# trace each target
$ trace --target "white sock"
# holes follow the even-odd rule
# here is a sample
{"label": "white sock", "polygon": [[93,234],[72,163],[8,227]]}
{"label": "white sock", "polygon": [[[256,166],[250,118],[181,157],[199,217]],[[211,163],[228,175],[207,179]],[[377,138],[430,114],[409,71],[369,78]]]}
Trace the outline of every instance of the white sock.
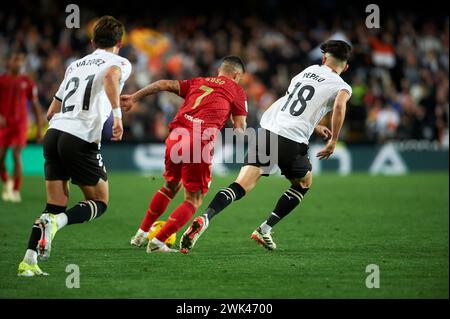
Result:
{"label": "white sock", "polygon": [[205,214],[203,215],[205,222],[205,230],[209,225],[209,219],[207,214]]}
{"label": "white sock", "polygon": [[55,219],[58,226],[58,231],[64,227],[67,223],[68,219],[66,214],[65,213],[62,213],[55,215]]}
{"label": "white sock", "polygon": [[166,243],[162,242],[155,237],[153,237],[152,242],[157,245],[160,246],[160,247],[166,245],[164,244]]}
{"label": "white sock", "polygon": [[138,228],[137,235],[144,235],[142,236],[146,237],[148,236],[148,232],[143,231],[145,230],[139,229]]}
{"label": "white sock", "polygon": [[26,253],[23,260],[28,264],[31,265],[33,265],[37,263],[37,252],[33,250],[29,249],[27,249]]}
{"label": "white sock", "polygon": [[261,224],[260,229],[261,227],[261,232],[264,234],[270,233],[270,232],[272,229],[272,227],[268,225],[267,226],[266,220],[265,222]]}

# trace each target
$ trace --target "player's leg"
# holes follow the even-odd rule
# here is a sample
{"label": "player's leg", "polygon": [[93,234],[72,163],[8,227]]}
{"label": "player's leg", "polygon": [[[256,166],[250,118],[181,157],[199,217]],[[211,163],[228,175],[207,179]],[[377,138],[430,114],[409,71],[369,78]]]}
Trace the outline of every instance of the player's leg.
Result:
{"label": "player's leg", "polygon": [[171,235],[175,233],[188,222],[202,203],[204,196],[207,192],[212,178],[212,170],[211,159],[202,159],[202,163],[181,163],[181,178],[185,191],[184,201],[174,210],[163,227],[153,239],[148,243],[147,252],[158,251],[175,251],[168,249],[166,245],[162,245]]}
{"label": "player's leg", "polygon": [[279,140],[279,166],[283,174],[290,180],[291,184],[290,188],[284,192],[278,200],[276,205],[266,220],[252,233],[251,238],[264,247],[270,250],[276,249],[276,245],[272,237],[271,232],[273,227],[297,207],[303,199],[306,193],[309,189],[312,183],[312,168],[307,153],[307,145],[294,142],[280,137]]}
{"label": "player's leg", "polygon": [[290,179],[291,187],[282,194],[273,210],[266,220],[254,231],[251,237],[265,248],[272,250],[276,248],[276,245],[271,235],[273,227],[296,208],[300,203],[309,189],[312,183],[312,172],[308,172],[305,177],[298,179],[296,178]]}
{"label": "player's leg", "polygon": [[158,252],[176,252],[176,250],[168,248],[165,243],[170,236],[175,233],[180,229],[190,220],[202,203],[204,196],[203,190],[191,191],[185,188],[185,197],[183,202],[172,212],[167,221],[162,228],[148,244],[147,251],[149,253],[157,251]]}
{"label": "player's leg", "polygon": [[2,200],[5,201],[9,201],[11,196],[13,185],[12,181],[9,181],[8,176],[8,172],[7,172],[5,160],[6,160],[7,147],[3,145],[0,145],[0,177],[2,181]]}
{"label": "player's leg", "polygon": [[180,252],[187,253],[193,248],[200,237],[206,230],[209,226],[209,224],[213,217],[217,215],[233,202],[241,199],[244,195],[252,190],[261,176],[261,170],[258,166],[247,165],[242,167],[236,181],[231,184],[227,187],[222,189],[216,194],[203,215],[196,217],[192,223],[182,236],[180,243]]}
{"label": "player's leg", "polygon": [[14,146],[12,147],[13,155],[13,161],[14,165],[13,174],[13,190],[11,196],[11,201],[14,202],[20,202],[21,200],[20,189],[22,183],[23,175],[22,152],[22,146]]}
{"label": "player's leg", "polygon": [[178,162],[171,158],[173,155],[171,151],[173,146],[176,145],[177,140],[172,138],[169,136],[166,141],[165,162],[164,179],[165,177],[165,185],[154,194],[151,200],[145,215],[135,235],[130,239],[130,244],[135,246],[140,247],[146,244],[148,240],[147,238],[148,232],[153,224],[165,211],[171,200],[175,197],[181,186],[181,177],[182,163]]}
{"label": "player's leg", "polygon": [[[37,259],[39,246],[39,242],[45,239],[45,233],[47,229],[47,234],[51,239],[52,233],[49,228],[46,228],[41,217],[50,215],[55,216],[55,227],[52,227],[53,232],[53,236],[57,229],[64,227],[66,219],[63,214],[66,208],[69,196],[68,180],[69,178],[62,164],[58,155],[57,148],[58,133],[54,130],[49,130],[46,135],[44,140],[45,174],[46,182],[47,202],[41,216],[35,220],[30,235],[26,252],[23,261],[20,263],[18,272],[19,276],[30,276],[46,274],[37,266]],[[46,243],[41,242],[44,247]]]}
{"label": "player's leg", "polygon": [[57,150],[63,167],[71,178],[73,183],[79,186],[84,194],[85,199],[69,209],[57,216],[50,214],[44,214],[40,217],[44,230],[44,238],[39,241],[38,249],[41,257],[45,259],[49,257],[52,241],[56,232],[60,230],[67,225],[78,224],[94,220],[103,215],[106,211],[109,198],[109,189],[106,172],[97,143],[88,143],[74,136],[64,132],[60,132],[57,144]]}
{"label": "player's leg", "polygon": [[205,217],[206,225],[208,225],[211,220],[228,206],[235,201],[240,199],[253,189],[256,185],[262,173],[262,169],[260,167],[251,165],[247,165],[242,167],[240,171],[238,176],[234,182],[225,188],[221,189],[215,196],[207,208],[203,216]]}
{"label": "player's leg", "polygon": [[135,246],[140,247],[147,243],[147,238],[150,228],[158,219],[165,211],[170,202],[175,196],[181,187],[181,183],[180,180],[174,180],[170,179],[165,182],[164,186],[157,191],[153,196],[149,204],[148,208],[139,228],[134,236],[130,239],[130,244]]}

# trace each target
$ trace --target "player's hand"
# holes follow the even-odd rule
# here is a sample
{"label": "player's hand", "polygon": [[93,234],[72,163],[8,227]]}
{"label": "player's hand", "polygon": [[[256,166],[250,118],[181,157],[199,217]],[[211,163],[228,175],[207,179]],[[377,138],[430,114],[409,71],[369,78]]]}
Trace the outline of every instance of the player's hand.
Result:
{"label": "player's hand", "polygon": [[36,141],[39,145],[40,144],[43,142],[43,135],[41,130],[39,129],[37,132],[36,137]]}
{"label": "player's hand", "polygon": [[325,148],[318,152],[316,156],[317,158],[318,156],[319,160],[328,159],[333,153],[336,145],[336,141],[330,140],[329,140],[326,145]]}
{"label": "player's hand", "polygon": [[331,130],[326,127],[327,126],[321,125],[317,125],[315,129],[316,134],[317,134],[325,140],[327,140],[331,138],[332,134]]}
{"label": "player's hand", "polygon": [[112,129],[112,133],[113,137],[110,139],[113,141],[120,141],[122,138],[123,132],[123,128],[122,119],[117,117],[114,117],[114,123]]}
{"label": "player's hand", "polygon": [[2,128],[6,127],[6,119],[2,116],[0,114],[0,128]]}
{"label": "player's hand", "polygon": [[121,95],[120,98],[120,104],[121,108],[125,111],[129,111],[136,103],[137,102],[134,96],[135,95]]}
{"label": "player's hand", "polygon": [[48,110],[47,113],[46,117],[48,122],[51,120],[55,113],[50,110]]}

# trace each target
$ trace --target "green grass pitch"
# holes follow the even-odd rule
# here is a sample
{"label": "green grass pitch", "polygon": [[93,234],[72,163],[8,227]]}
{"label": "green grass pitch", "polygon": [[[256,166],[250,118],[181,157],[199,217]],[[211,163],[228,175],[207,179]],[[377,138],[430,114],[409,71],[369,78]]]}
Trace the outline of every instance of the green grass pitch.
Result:
{"label": "green grass pitch", "polygon": [[[433,298],[449,298],[449,247],[448,172],[433,174],[417,174],[399,177],[356,175],[345,177],[326,175],[316,177],[312,188],[301,205],[275,228],[276,251],[266,251],[250,240],[250,234],[270,212],[279,196],[289,186],[286,180],[277,177],[263,178],[254,191],[216,217],[207,231],[189,255],[175,254],[146,254],[144,249],[130,247],[129,240],[136,230],[152,195],[162,184],[162,177],[147,177],[131,174],[109,174],[111,197],[107,214],[92,223],[67,227],[56,235],[50,260],[40,263],[42,269],[50,273],[50,277],[20,278],[16,276],[17,266],[24,254],[31,225],[45,203],[43,178],[27,177],[24,182],[22,203],[17,205],[0,203],[0,298]],[[380,289],[368,289],[365,285],[367,264],[377,264],[380,269]],[[80,289],[67,289],[65,282],[68,275],[65,271],[68,264],[77,264],[80,268]],[[203,209],[219,188],[229,184],[235,176],[215,177],[204,204]],[[72,186],[71,205],[81,198],[79,190]],[[166,219],[171,210],[182,200],[179,194],[161,219]]]}

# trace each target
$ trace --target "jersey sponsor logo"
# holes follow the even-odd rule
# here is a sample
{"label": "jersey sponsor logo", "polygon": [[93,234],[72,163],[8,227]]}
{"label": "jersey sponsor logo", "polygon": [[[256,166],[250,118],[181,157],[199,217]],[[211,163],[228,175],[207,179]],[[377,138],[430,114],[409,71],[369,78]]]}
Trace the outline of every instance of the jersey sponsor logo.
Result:
{"label": "jersey sponsor logo", "polygon": [[197,118],[194,117],[190,115],[186,114],[184,114],[184,117],[188,120],[195,123],[204,123],[204,120]]}

